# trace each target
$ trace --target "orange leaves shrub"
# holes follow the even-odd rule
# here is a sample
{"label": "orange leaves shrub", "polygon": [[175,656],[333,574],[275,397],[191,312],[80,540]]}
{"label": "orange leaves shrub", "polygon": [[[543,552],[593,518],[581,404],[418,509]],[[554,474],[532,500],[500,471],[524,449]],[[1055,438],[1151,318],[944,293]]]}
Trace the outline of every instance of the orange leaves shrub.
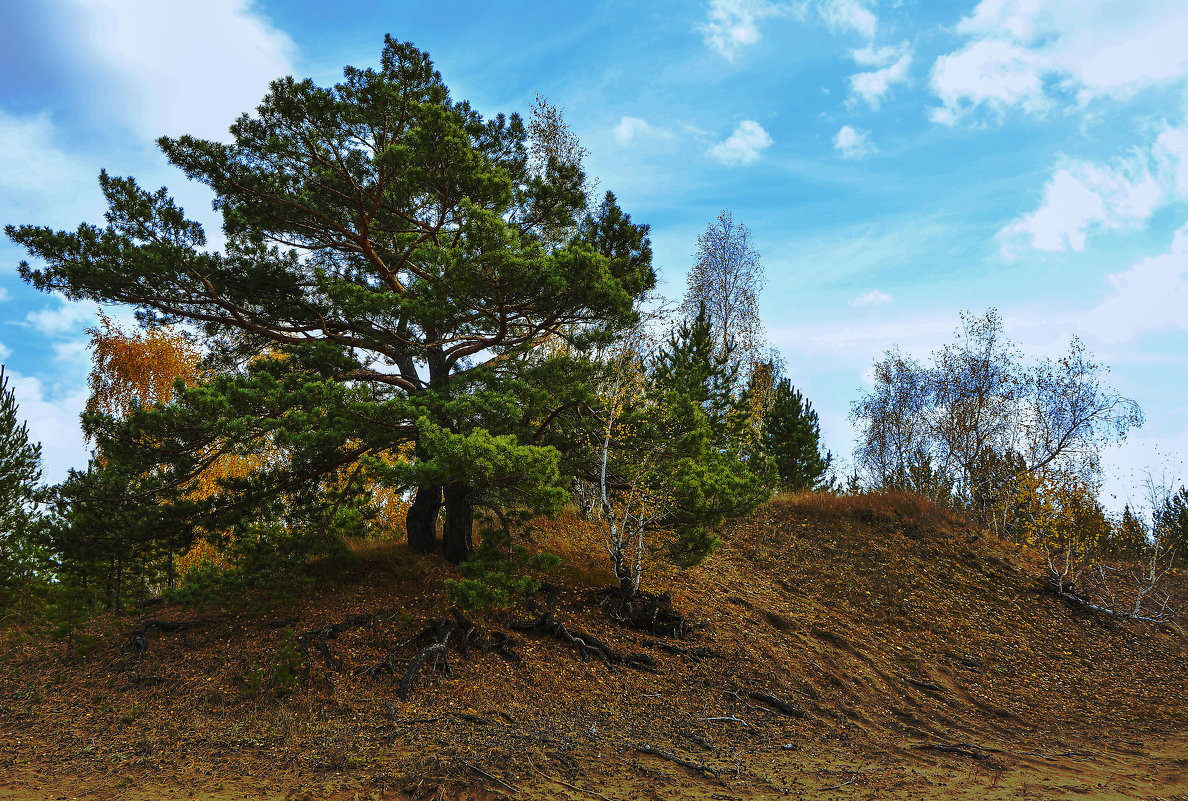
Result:
{"label": "orange leaves shrub", "polygon": [[224,553],[206,540],[197,540],[189,550],[178,558],[176,562],[176,568],[179,579],[179,584],[184,585],[187,575],[196,569],[205,565],[212,565],[220,569],[227,569],[230,565]]}
{"label": "orange leaves shrub", "polygon": [[403,540],[406,536],[406,517],[410,502],[399,488],[388,487],[372,483],[368,485],[371,495],[371,501],[376,513],[372,529],[376,538],[386,540]]}
{"label": "orange leaves shrub", "polygon": [[91,394],[86,406],[88,411],[105,413],[120,417],[127,416],[135,407],[172,402],[175,382],[180,379],[187,385],[201,379],[202,373],[199,367],[200,352],[179,332],[164,327],[130,333],[126,332],[100,311],[98,327],[89,330],[94,365],[88,378]]}

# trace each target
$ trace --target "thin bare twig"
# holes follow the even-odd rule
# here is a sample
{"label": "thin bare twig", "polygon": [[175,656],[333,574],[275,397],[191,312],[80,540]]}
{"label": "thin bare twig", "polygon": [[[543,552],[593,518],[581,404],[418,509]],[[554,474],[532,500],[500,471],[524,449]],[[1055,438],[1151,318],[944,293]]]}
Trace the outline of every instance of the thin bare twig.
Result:
{"label": "thin bare twig", "polygon": [[468,762],[462,760],[462,764],[468,767],[483,776],[518,794],[522,794],[521,790],[513,785],[509,784],[495,776]]}
{"label": "thin bare twig", "polygon": [[828,787],[820,788],[817,792],[825,792],[839,789],[854,783],[860,775],[859,773],[855,773],[849,780],[840,784]]}

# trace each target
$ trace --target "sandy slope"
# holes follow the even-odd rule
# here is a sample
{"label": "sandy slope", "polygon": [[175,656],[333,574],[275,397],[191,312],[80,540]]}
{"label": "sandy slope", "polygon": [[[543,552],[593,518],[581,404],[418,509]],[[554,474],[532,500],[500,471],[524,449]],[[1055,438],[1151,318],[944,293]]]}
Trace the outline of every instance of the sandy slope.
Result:
{"label": "sandy slope", "polygon": [[[777,500],[723,534],[724,548],[704,566],[680,574],[656,564],[650,584],[671,590],[676,607],[706,625],[675,646],[713,651],[679,654],[660,649],[652,637],[612,625],[598,605],[597,589],[608,582],[595,531],[570,516],[541,523],[537,541],[561,553],[567,566],[549,579],[562,587],[559,613],[569,627],[593,633],[619,651],[651,654],[654,672],[578,658],[572,648],[550,638],[518,635],[517,662],[490,653],[450,654],[454,676],[425,671],[407,702],[397,698],[398,677],[369,678],[363,671],[390,653],[401,670],[416,648],[396,648],[447,607],[440,587],[450,568],[397,546],[360,545],[360,564],[347,575],[324,579],[294,604],[253,614],[153,609],[153,617],[202,623],[186,632],[150,635],[148,651],[139,660],[121,648],[134,621],[96,621],[97,648],[82,656],[35,637],[9,646],[0,674],[0,798],[368,798],[780,798],[1188,798],[1188,648],[1175,628],[1116,622],[1076,610],[1040,591],[1035,555],[987,538],[919,500],[897,496]],[[255,693],[248,678],[303,633],[362,614],[373,616],[334,639],[329,664],[315,652],[295,692],[279,696],[270,678]],[[769,693],[806,711],[806,718],[788,717],[747,694]],[[493,615],[478,621],[485,632],[506,630],[508,619]],[[270,624],[295,619],[291,632]]]}

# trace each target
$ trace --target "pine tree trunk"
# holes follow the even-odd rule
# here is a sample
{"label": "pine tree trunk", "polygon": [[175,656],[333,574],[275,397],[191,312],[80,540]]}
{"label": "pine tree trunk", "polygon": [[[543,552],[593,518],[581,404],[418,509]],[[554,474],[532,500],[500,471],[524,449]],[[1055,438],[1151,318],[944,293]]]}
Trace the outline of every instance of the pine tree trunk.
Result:
{"label": "pine tree trunk", "polygon": [[456,482],[447,486],[444,493],[445,507],[445,519],[443,531],[443,554],[448,561],[455,564],[461,563],[473,554],[473,539],[472,535],[474,511],[473,500],[474,493],[473,488],[463,482]]}
{"label": "pine tree trunk", "polygon": [[426,485],[418,487],[415,499],[408,509],[406,520],[406,527],[408,538],[408,545],[411,550],[422,553],[432,553],[436,546],[436,523],[442,500],[442,487],[438,485]]}

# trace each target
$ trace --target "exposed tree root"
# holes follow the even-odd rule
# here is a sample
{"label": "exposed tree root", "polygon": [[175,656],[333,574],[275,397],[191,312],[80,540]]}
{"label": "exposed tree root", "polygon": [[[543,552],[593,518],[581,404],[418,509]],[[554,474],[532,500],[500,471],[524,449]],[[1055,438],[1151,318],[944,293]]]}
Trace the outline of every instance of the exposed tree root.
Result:
{"label": "exposed tree root", "polygon": [[684,656],[694,662],[698,662],[710,658],[721,658],[721,653],[709,647],[700,647],[686,648],[662,641],[647,639],[642,643],[646,647],[661,650],[671,654]]}
{"label": "exposed tree root", "polygon": [[768,706],[756,706],[750,703],[737,692],[733,691],[725,691],[724,695],[740,702],[746,706],[748,710],[757,710],[773,713],[777,713],[796,718],[803,719],[810,715],[807,711],[785,701],[774,695],[756,691],[746,691],[746,695],[751,699],[765,703]]}
{"label": "exposed tree root", "polygon": [[1109,616],[1115,619],[1130,620],[1174,627],[1178,629],[1170,617],[1160,616],[1150,616],[1120,611],[1103,606],[1094,602],[1088,597],[1078,592],[1073,582],[1066,580],[1063,576],[1050,572],[1044,579],[1043,590],[1062,600],[1071,607]]}
{"label": "exposed tree root", "polygon": [[472,764],[470,762],[462,761],[462,764],[479,774],[493,781],[510,790],[518,795],[522,795],[522,791],[517,787],[508,783]]}
{"label": "exposed tree root", "polygon": [[436,641],[420,650],[411,661],[401,681],[399,692],[399,697],[403,700],[407,700],[413,681],[423,665],[430,657],[434,657],[434,665],[440,659],[444,658],[445,671],[452,676],[453,672],[448,660],[447,649],[453,630],[444,619],[436,628]]}
{"label": "exposed tree root", "polygon": [[438,632],[438,627],[446,624],[445,620],[441,622],[427,626],[411,637],[396,646],[382,659],[374,665],[364,670],[363,673],[374,679],[382,675],[396,675],[398,671],[393,660],[397,653],[409,645],[433,636]]}
{"label": "exposed tree root", "polygon": [[154,628],[164,633],[175,633],[202,625],[200,622],[174,622],[156,619],[149,619],[142,622],[129,634],[129,638],[121,650],[125,652],[130,652],[138,659],[142,658],[147,649],[147,636]]}
{"label": "exposed tree root", "polygon": [[756,691],[747,691],[747,696],[753,699],[764,703],[768,705],[784,715],[803,719],[808,717],[808,712],[805,710],[787,702],[774,695]]}
{"label": "exposed tree root", "polygon": [[[450,616],[428,626],[394,648],[383,659],[361,672],[374,679],[384,675],[401,676],[399,694],[402,699],[407,699],[418,676],[428,662],[453,676],[453,670],[448,658],[449,647],[454,646],[465,660],[474,649],[483,653],[496,653],[510,661],[520,661],[521,657],[514,649],[517,642],[513,635],[500,631],[482,632],[459,608],[450,609]],[[529,620],[510,620],[505,623],[509,629],[551,637],[573,647],[583,660],[596,659],[609,664],[619,664],[639,670],[654,671],[658,668],[655,658],[649,654],[618,651],[596,636],[587,632],[571,628],[557,619],[559,588],[544,582],[539,591],[545,603],[542,610],[535,593],[528,598],[530,611],[540,613],[537,618]],[[308,632],[302,640],[329,648],[327,641],[352,625],[360,625],[375,616],[352,618],[348,623]],[[659,646],[666,650],[696,659],[718,655],[710,649],[688,649]],[[425,642],[406,665],[399,666],[399,653],[412,644]],[[332,668],[332,661],[327,657],[327,666]]]}
{"label": "exposed tree root", "polygon": [[720,778],[718,772],[704,764],[684,759],[672,753],[654,748],[648,745],[644,745],[636,748],[638,752],[659,757],[678,765],[716,778]]}
{"label": "exposed tree root", "polygon": [[[477,626],[458,609],[451,609],[454,624],[446,618],[425,627],[412,637],[399,644],[377,663],[361,672],[374,679],[384,675],[402,675],[399,692],[401,699],[407,699],[417,676],[431,658],[435,670],[440,663],[442,671],[452,676],[454,671],[448,657],[448,649],[452,643],[464,659],[469,657],[472,648],[485,653],[496,653],[511,661],[520,661],[520,656],[512,649],[516,642],[514,638],[503,632],[491,632],[486,642]],[[397,655],[408,646],[428,640],[428,644],[421,647],[403,669],[397,667]]]}
{"label": "exposed tree root", "polygon": [[312,629],[302,634],[300,639],[298,649],[305,659],[307,676],[310,668],[309,644],[312,643],[323,657],[328,671],[337,671],[338,663],[333,656],[329,641],[337,638],[341,633],[365,624],[376,618],[376,614],[370,615],[357,615],[340,624],[332,624],[316,629]]}
{"label": "exposed tree root", "polygon": [[[545,595],[545,609],[538,619],[529,621],[509,621],[507,625],[514,630],[543,634],[552,637],[575,647],[583,661],[593,657],[608,663],[622,664],[640,670],[656,670],[656,660],[648,654],[617,652],[594,635],[578,630],[569,628],[556,620],[555,610],[559,589],[552,584],[542,583],[540,589]],[[535,611],[539,608],[534,595],[528,599],[530,608]]]}
{"label": "exposed tree root", "polygon": [[941,743],[924,743],[911,746],[913,750],[927,750],[964,755],[976,760],[986,759],[992,754],[1005,754],[1006,752],[1000,749],[983,747],[970,743],[962,742],[953,744]]}
{"label": "exposed tree root", "polygon": [[515,638],[505,632],[493,631],[489,633],[489,641],[476,646],[483,653],[496,653],[511,661],[517,662],[521,661],[520,655],[512,649],[518,644]]}
{"label": "exposed tree root", "polygon": [[645,631],[654,635],[680,638],[703,625],[689,620],[673,609],[671,597],[667,592],[657,595],[641,591],[628,594],[621,587],[616,586],[603,590],[601,603],[612,619],[621,625]]}
{"label": "exposed tree root", "polygon": [[918,688],[935,692],[945,692],[944,688],[932,682],[914,679],[907,677],[903,677],[903,680],[907,683]]}

